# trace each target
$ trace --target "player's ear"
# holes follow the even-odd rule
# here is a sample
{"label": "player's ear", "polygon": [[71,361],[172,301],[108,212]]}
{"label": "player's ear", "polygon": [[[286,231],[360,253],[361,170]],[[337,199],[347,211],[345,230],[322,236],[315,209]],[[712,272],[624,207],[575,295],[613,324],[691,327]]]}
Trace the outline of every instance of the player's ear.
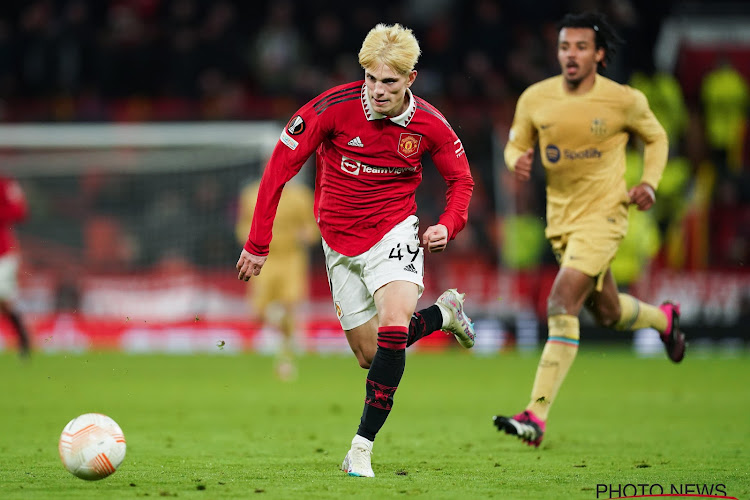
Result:
{"label": "player's ear", "polygon": [[600,48],[596,50],[595,55],[595,61],[596,63],[600,63],[604,60],[605,54],[605,50],[604,48]]}
{"label": "player's ear", "polygon": [[416,70],[412,70],[409,74],[407,78],[407,88],[411,86],[415,80],[417,75],[417,71]]}

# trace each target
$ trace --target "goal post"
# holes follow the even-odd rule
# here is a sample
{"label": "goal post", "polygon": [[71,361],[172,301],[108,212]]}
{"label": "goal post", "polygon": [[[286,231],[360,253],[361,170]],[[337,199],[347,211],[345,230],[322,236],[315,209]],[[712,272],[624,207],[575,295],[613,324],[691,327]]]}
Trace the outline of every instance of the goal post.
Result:
{"label": "goal post", "polygon": [[4,172],[21,179],[40,175],[61,176],[80,174],[91,168],[94,163],[100,171],[119,173],[123,170],[144,173],[208,169],[220,166],[264,161],[270,154],[280,134],[281,124],[263,120],[262,122],[227,122],[162,124],[158,123],[126,124],[0,124],[0,151],[2,155]]}

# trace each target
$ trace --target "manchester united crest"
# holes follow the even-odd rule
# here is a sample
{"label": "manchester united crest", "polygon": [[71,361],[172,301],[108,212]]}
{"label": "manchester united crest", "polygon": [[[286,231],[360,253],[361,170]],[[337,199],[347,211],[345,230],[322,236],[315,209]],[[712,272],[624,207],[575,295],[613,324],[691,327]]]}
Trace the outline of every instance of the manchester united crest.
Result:
{"label": "manchester united crest", "polygon": [[409,157],[417,153],[418,153],[422,136],[418,134],[408,133],[401,133],[398,146],[398,151],[401,155],[405,157]]}

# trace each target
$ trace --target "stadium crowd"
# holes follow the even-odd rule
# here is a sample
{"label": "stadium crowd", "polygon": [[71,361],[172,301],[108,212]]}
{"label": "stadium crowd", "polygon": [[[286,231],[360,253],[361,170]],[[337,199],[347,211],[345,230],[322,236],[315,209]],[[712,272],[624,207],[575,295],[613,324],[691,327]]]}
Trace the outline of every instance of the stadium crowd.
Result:
{"label": "stadium crowd", "polygon": [[[544,182],[540,176],[529,188],[514,184],[496,153],[505,141],[518,94],[532,83],[560,72],[555,58],[556,22],[565,12],[596,9],[606,13],[625,40],[606,76],[641,89],[670,136],[670,158],[652,218],[630,221],[637,239],[631,248],[636,269],[654,257],[661,266],[678,269],[739,268],[750,260],[750,156],[747,126],[750,76],[745,58],[717,57],[697,89],[686,89],[680,75],[654,67],[653,49],[663,22],[679,2],[632,0],[539,0],[531,3],[506,0],[414,0],[373,4],[336,1],[144,0],[32,0],[24,2],[5,2],[0,8],[0,117],[3,122],[118,122],[209,120],[286,120],[300,105],[330,86],[363,78],[355,56],[363,35],[378,22],[399,22],[413,28],[423,47],[415,93],[435,104],[448,117],[465,145],[477,185],[470,213],[470,228],[458,243],[461,250],[492,263],[523,269],[554,261],[540,232],[543,226]],[[421,212],[438,211],[432,192],[439,189],[440,178],[427,175],[418,199]],[[227,244],[226,255],[215,256],[215,262],[233,262],[235,249]],[[639,165],[631,166],[636,178]]]}

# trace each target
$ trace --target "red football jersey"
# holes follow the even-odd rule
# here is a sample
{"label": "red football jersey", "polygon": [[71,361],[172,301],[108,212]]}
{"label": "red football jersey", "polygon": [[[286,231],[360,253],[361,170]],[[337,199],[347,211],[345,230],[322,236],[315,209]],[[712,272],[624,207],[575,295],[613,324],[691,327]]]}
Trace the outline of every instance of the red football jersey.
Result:
{"label": "red football jersey", "polygon": [[27,215],[27,205],[25,197],[21,188],[16,180],[0,177],[0,256],[17,249],[17,244],[12,225],[25,219]]}
{"label": "red football jersey", "polygon": [[448,122],[436,108],[407,90],[410,100],[407,110],[397,117],[387,117],[372,110],[364,81],[360,81],[336,87],[322,94],[302,107],[289,122],[283,131],[263,174],[250,233],[244,248],[254,255],[267,255],[275,213],[284,184],[297,173],[313,151],[317,149],[314,212],[323,237],[331,249],[348,256],[358,255],[369,249],[397,224],[416,212],[415,192],[422,178],[422,155],[428,153],[447,184],[446,207],[438,222],[446,226],[451,240],[465,226],[468,216],[468,208],[474,184],[462,144]]}

